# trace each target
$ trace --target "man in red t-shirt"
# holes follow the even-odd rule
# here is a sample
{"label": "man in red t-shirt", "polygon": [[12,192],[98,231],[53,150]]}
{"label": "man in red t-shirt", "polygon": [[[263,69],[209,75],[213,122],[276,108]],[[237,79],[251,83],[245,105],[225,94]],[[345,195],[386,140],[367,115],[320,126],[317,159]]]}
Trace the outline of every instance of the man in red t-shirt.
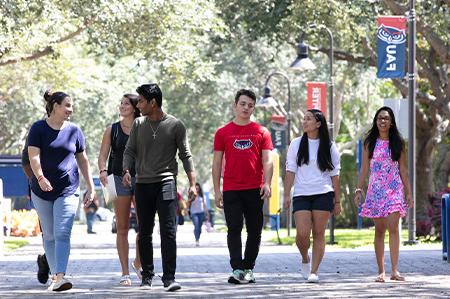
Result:
{"label": "man in red t-shirt", "polygon": [[[230,263],[233,271],[227,282],[236,284],[245,283],[254,283],[253,269],[259,251],[263,221],[263,202],[270,197],[270,187],[273,170],[273,165],[271,155],[272,145],[270,133],[266,128],[250,120],[255,108],[256,98],[255,94],[251,90],[242,89],[237,92],[234,105],[235,115],[233,121],[217,130],[214,139],[214,156],[212,170],[216,207],[223,208],[228,229],[227,242],[230,255]],[[248,235],[245,248],[244,258],[242,260],[242,251],[241,236],[244,216]],[[222,160],[225,155],[225,163],[223,177],[223,196],[221,191],[220,184],[222,169]]]}

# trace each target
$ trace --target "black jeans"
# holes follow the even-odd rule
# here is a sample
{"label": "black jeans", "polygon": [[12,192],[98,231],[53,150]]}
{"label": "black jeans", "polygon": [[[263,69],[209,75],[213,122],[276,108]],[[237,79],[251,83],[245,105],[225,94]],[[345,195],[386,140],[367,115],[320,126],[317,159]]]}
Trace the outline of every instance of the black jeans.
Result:
{"label": "black jeans", "polygon": [[[264,202],[261,198],[259,188],[255,189],[234,191],[225,191],[223,194],[225,216],[228,229],[227,240],[230,257],[230,264],[233,270],[240,269],[240,270],[253,269],[258,255],[261,239],[261,235],[263,224],[263,206]],[[243,226],[243,220],[244,216],[247,230],[247,237],[244,255],[244,259],[242,259],[242,249],[241,234]]]}
{"label": "black jeans", "polygon": [[162,280],[165,281],[175,279],[177,246],[176,245],[176,211],[177,201],[176,180],[171,180],[162,182],[145,184],[137,183],[135,192],[136,208],[139,224],[139,247],[141,260],[143,271],[143,277],[154,276],[153,248],[152,239],[156,211],[158,212],[160,228],[162,262],[163,274]]}

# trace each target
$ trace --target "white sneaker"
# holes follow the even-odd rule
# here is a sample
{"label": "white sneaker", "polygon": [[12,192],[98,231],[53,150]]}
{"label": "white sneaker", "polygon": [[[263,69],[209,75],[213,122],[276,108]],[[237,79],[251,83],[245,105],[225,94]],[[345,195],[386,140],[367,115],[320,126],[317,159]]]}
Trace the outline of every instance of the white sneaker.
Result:
{"label": "white sneaker", "polygon": [[305,263],[301,262],[300,269],[300,271],[302,275],[305,280],[308,279],[309,275],[311,271],[311,259],[309,255],[308,256],[309,263]]}
{"label": "white sneaker", "polygon": [[53,287],[56,281],[55,280],[51,280],[51,281],[47,289],[49,291],[53,291]]}
{"label": "white sneaker", "polygon": [[317,283],[319,282],[319,278],[317,274],[312,273],[308,276],[307,281],[309,283]]}
{"label": "white sneaker", "polygon": [[58,291],[56,292],[64,291],[68,290],[72,288],[72,283],[68,280],[65,278],[60,279],[62,280],[57,281],[54,283],[52,291]]}

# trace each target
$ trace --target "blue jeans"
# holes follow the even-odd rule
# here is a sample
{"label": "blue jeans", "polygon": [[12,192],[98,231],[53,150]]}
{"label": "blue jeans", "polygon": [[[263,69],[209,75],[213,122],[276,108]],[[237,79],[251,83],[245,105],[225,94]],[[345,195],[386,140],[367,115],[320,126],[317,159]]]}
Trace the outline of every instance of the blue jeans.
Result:
{"label": "blue jeans", "polygon": [[74,194],[67,197],[60,197],[53,201],[43,200],[33,193],[32,192],[31,196],[40,220],[43,236],[45,253],[49,264],[51,273],[53,274],[66,273],[67,266],[70,252],[70,240],[73,221],[78,207],[79,199],[79,194]]}
{"label": "blue jeans", "polygon": [[87,213],[86,213],[87,231],[88,233],[92,233],[93,231],[93,223],[95,222],[95,218],[96,214],[95,212],[89,212]]}
{"label": "blue jeans", "polygon": [[202,225],[205,219],[205,215],[204,212],[199,213],[191,214],[191,218],[194,225],[194,232],[195,240],[198,241],[199,239],[200,238]]}

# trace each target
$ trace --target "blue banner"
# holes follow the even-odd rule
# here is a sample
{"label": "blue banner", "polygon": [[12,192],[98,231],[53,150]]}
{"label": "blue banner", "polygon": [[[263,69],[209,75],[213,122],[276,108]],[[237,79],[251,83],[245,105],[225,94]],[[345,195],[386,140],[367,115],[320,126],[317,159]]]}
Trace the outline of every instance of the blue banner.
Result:
{"label": "blue banner", "polygon": [[377,33],[377,57],[378,55],[377,65],[378,69],[377,74],[377,78],[402,78],[405,76],[406,44],[406,18],[403,16],[379,16],[377,22],[378,26]]}

